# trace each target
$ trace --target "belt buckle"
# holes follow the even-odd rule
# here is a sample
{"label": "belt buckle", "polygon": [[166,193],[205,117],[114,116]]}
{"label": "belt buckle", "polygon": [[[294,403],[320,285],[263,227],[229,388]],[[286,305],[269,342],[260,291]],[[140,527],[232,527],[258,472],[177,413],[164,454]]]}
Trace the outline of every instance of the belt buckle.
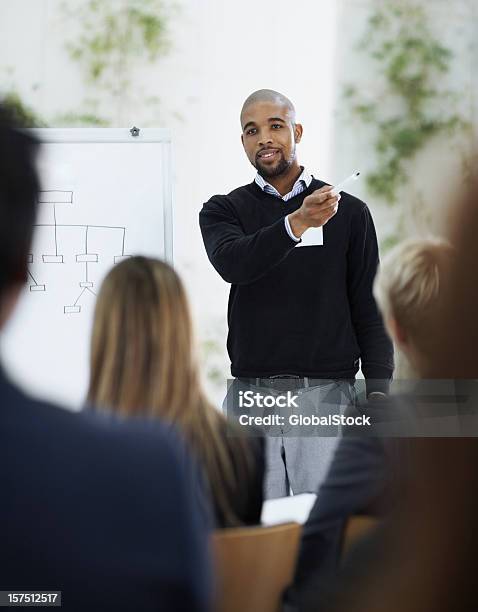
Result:
{"label": "belt buckle", "polygon": [[269,383],[271,387],[282,392],[299,389],[303,386],[302,382],[303,378],[298,375],[279,374],[269,377]]}
{"label": "belt buckle", "polygon": [[271,379],[300,379],[301,377],[297,375],[281,374],[272,376],[268,377]]}

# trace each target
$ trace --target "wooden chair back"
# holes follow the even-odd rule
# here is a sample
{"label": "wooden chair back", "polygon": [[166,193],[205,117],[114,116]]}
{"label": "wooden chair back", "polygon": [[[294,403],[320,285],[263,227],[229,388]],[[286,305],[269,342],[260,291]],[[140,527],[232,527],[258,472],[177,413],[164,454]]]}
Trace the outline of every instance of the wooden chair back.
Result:
{"label": "wooden chair back", "polygon": [[295,522],[268,527],[260,527],[234,528],[218,530],[213,534],[213,550],[216,574],[216,591],[215,612],[279,612],[282,592],[292,582],[298,551],[301,530],[301,526]]}

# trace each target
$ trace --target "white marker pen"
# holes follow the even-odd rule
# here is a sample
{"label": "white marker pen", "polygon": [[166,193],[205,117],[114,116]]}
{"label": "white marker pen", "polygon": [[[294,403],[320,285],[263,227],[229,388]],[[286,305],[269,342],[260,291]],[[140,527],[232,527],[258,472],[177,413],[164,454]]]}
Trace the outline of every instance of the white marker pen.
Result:
{"label": "white marker pen", "polygon": [[349,182],[356,181],[360,174],[359,170],[342,181],[333,188],[332,193],[335,195],[343,191],[345,185],[349,183]]}

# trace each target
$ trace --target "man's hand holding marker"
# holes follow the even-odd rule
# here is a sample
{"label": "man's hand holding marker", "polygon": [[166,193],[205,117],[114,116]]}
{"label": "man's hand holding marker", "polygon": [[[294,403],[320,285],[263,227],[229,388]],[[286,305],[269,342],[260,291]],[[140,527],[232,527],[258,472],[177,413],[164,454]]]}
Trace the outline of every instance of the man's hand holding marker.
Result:
{"label": "man's hand holding marker", "polygon": [[291,229],[294,235],[299,239],[309,227],[320,227],[326,224],[336,213],[338,209],[338,203],[341,197],[340,193],[344,188],[346,184],[355,180],[359,177],[360,172],[355,172],[335,186],[326,185],[315,191],[305,198],[300,208],[296,211],[288,216]]}

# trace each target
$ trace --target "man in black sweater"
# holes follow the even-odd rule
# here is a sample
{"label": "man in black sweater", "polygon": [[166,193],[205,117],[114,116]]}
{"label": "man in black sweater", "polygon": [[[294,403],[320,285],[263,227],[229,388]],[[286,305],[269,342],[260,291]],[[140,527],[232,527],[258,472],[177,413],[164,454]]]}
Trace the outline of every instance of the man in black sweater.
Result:
{"label": "man in black sweater", "polygon": [[[228,311],[229,334],[227,343],[232,375],[244,382],[273,390],[279,376],[291,381],[290,388],[303,390],[320,413],[321,398],[326,397],[329,404],[336,404],[341,412],[354,400],[353,382],[360,365],[366,380],[367,395],[372,398],[386,393],[393,370],[393,350],[374,300],[372,286],[378,263],[378,247],[372,218],[366,204],[347,193],[336,194],[331,186],[311,176],[297,163],[296,146],[302,135],[302,126],[296,122],[294,106],[286,97],[271,90],[258,90],[246,100],[241,112],[242,142],[249,160],[258,171],[254,181],[225,195],[214,195],[200,211],[200,225],[208,257],[222,278],[231,284]],[[294,493],[316,490],[327,469],[336,441],[325,437],[287,438],[287,428],[270,443],[268,497],[288,494],[290,486]]]}

